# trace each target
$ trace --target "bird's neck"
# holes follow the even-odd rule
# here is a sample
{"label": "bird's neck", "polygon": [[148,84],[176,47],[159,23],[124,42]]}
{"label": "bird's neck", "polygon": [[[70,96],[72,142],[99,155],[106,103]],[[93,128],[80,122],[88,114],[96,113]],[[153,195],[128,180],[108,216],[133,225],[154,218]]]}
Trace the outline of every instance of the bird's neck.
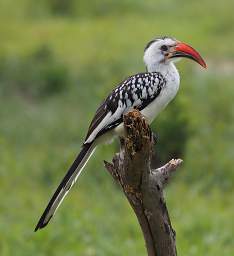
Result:
{"label": "bird's neck", "polygon": [[178,72],[174,64],[174,63],[171,62],[166,64],[164,63],[153,63],[149,65],[147,65],[147,71],[150,72],[158,72],[162,74],[164,76],[165,76],[169,73],[178,73]]}

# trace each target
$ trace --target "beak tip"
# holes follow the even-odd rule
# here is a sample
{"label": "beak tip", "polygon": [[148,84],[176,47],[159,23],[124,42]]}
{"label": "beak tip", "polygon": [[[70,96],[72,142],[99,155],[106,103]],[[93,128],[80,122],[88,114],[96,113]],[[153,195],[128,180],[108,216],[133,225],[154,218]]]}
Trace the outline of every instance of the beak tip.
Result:
{"label": "beak tip", "polygon": [[204,62],[200,65],[204,68],[207,69],[208,67],[206,63]]}

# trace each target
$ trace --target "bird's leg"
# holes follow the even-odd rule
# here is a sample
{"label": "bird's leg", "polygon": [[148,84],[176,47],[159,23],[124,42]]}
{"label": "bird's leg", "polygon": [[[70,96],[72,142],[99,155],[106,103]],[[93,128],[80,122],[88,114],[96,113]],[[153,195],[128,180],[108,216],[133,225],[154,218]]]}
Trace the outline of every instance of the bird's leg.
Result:
{"label": "bird's leg", "polygon": [[150,132],[153,134],[151,134],[154,145],[155,144],[158,142],[159,138],[158,133],[153,132],[153,131]]}

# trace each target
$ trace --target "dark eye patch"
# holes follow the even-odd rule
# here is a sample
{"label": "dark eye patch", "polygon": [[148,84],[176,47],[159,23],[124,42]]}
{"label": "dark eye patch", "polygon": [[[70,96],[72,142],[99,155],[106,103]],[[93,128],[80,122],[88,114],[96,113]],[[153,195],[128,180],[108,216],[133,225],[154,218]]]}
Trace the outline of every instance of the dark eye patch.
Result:
{"label": "dark eye patch", "polygon": [[163,51],[167,51],[169,47],[167,45],[163,45],[159,48]]}

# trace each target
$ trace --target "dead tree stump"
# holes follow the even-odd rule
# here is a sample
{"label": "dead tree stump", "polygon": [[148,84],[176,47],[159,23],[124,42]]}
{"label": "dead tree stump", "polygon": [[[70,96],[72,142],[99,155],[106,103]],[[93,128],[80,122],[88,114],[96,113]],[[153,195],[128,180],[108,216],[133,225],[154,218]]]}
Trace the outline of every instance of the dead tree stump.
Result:
{"label": "dead tree stump", "polygon": [[169,179],[173,171],[182,163],[181,159],[172,160],[160,168],[155,169],[151,169],[151,162],[153,151],[154,140],[149,126],[139,111],[133,110],[124,116],[125,137],[120,139],[121,147],[120,152],[115,155],[111,163],[105,162],[105,167],[121,187],[136,215],[144,236],[145,241],[148,254],[148,256],[176,256],[176,249],[175,232],[172,227],[163,194],[163,190]]}

